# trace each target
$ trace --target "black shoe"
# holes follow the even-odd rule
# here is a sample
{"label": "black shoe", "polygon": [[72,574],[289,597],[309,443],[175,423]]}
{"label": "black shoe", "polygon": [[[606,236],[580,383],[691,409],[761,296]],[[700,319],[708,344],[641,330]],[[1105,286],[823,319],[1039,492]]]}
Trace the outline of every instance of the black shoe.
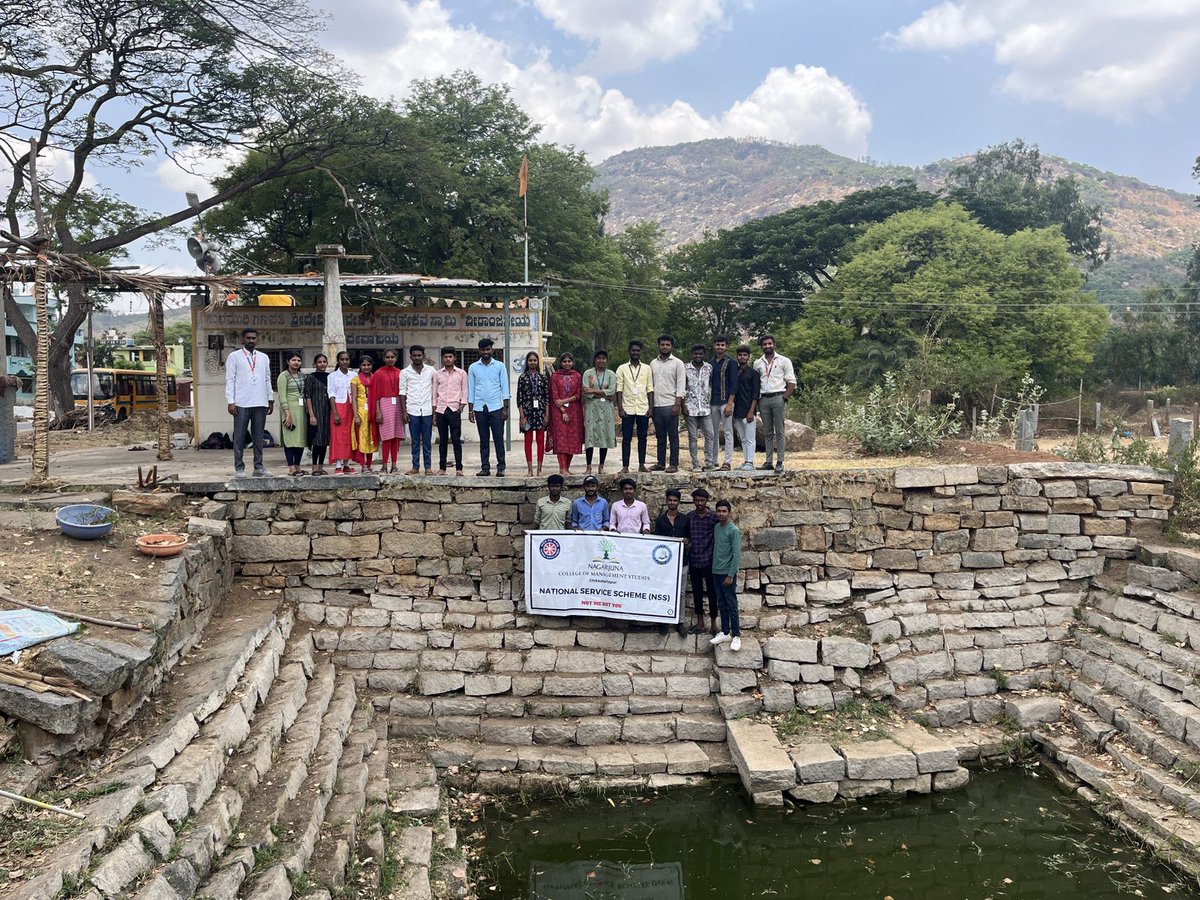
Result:
{"label": "black shoe", "polygon": [[476,473],[476,477],[490,477],[491,473],[490,469],[482,469]]}
{"label": "black shoe", "polygon": [[496,469],[496,477],[505,477],[505,467],[501,466]]}

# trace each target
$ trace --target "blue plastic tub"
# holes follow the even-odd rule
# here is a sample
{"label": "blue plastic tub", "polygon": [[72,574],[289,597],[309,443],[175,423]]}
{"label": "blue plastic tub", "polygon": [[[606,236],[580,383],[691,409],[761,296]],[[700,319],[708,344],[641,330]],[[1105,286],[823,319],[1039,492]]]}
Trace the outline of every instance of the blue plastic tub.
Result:
{"label": "blue plastic tub", "polygon": [[59,508],[56,512],[56,520],[63,534],[79,540],[94,540],[104,537],[112,531],[115,523],[115,511],[103,506],[92,504],[76,504]]}

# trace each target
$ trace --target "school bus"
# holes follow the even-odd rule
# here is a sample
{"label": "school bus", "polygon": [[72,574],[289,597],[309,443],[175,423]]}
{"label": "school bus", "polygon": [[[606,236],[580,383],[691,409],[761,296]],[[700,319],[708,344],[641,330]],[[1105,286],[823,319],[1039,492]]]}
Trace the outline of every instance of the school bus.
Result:
{"label": "school bus", "polygon": [[[123,421],[137,410],[157,410],[157,401],[154,372],[108,368],[94,368],[92,372],[91,393],[95,408],[111,408],[116,421]],[[86,407],[89,393],[88,370],[75,368],[72,373],[72,388],[76,407]],[[176,376],[167,375],[168,408],[171,412],[177,410]]]}

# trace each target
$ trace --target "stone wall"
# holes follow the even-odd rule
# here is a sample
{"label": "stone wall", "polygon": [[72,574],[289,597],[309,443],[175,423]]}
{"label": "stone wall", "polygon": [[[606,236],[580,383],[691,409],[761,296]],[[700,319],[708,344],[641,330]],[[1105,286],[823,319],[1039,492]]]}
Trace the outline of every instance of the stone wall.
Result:
{"label": "stone wall", "polygon": [[145,588],[149,595],[137,599],[146,613],[141,619],[142,632],[88,626],[82,634],[65,637],[32,648],[30,668],[36,672],[69,677],[93,698],[89,701],[51,693],[39,694],[17,686],[0,684],[0,711],[16,724],[27,759],[62,755],[97,744],[127,723],[175,665],[199,640],[203,630],[231,586],[232,568],[227,529],[218,528],[215,535],[195,534],[184,554],[161,561],[159,584]]}
{"label": "stone wall", "polygon": [[686,483],[655,476],[641,486],[654,513],[666,486],[704,483],[714,496],[732,499],[744,537],[743,568],[738,578],[745,646],[739,654],[710,648],[703,637],[664,635],[599,619],[528,616],[522,603],[522,536],[543,487],[519,480],[346,478],[266,479],[230,486],[194,486],[214,497],[203,515],[231,523],[237,574],[283,591],[324,648],[395,716],[397,729],[516,743],[589,743],[724,739],[724,717],[756,711],[833,706],[859,691],[886,697],[938,724],[994,719],[1002,712],[997,689],[1030,685],[1061,659],[1060,645],[1090,584],[1109,558],[1130,557],[1140,538],[1159,534],[1171,503],[1167,475],[1152,469],[1060,463],[1012,464],[754,476],[708,475]]}

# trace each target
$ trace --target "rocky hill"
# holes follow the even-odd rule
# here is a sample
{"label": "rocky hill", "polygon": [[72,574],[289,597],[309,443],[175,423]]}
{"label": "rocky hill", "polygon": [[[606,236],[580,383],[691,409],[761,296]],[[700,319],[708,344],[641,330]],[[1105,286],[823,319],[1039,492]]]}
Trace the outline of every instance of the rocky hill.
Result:
{"label": "rocky hill", "polygon": [[[715,139],[663,147],[640,148],[613,156],[599,166],[599,185],[609,190],[611,199],[610,224],[618,230],[635,222],[653,219],[661,223],[671,246],[698,239],[708,230],[713,231],[824,199],[837,199],[855,191],[910,178],[926,189],[935,190],[943,185],[947,174],[961,159],[944,160],[915,168],[849,159],[814,145],[801,146],[760,140]],[[1055,174],[1066,172],[1076,175],[1085,201],[1102,205],[1105,228],[1114,249],[1113,268],[1105,279],[1130,286],[1179,277],[1194,241],[1200,239],[1200,208],[1192,196],[1057,157],[1046,156],[1047,167]]]}

